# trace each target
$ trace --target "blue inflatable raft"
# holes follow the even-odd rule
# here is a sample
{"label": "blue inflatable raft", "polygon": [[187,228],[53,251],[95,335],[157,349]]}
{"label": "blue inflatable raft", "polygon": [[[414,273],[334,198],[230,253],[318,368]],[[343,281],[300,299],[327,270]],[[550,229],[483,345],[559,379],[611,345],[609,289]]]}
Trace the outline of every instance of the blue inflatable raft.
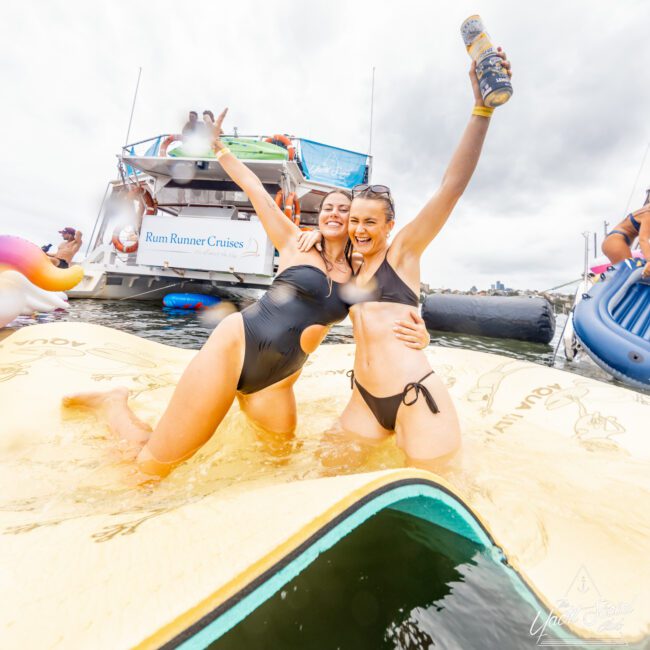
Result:
{"label": "blue inflatable raft", "polygon": [[220,298],[213,296],[204,294],[182,293],[173,293],[165,295],[162,302],[164,306],[171,309],[198,310],[214,306],[220,302]]}
{"label": "blue inflatable raft", "polygon": [[574,328],[579,341],[592,359],[605,370],[620,380],[641,388],[650,388],[650,279],[642,278],[642,272],[646,262],[642,259],[628,259],[602,274],[600,281],[596,283],[576,306],[574,314]]}

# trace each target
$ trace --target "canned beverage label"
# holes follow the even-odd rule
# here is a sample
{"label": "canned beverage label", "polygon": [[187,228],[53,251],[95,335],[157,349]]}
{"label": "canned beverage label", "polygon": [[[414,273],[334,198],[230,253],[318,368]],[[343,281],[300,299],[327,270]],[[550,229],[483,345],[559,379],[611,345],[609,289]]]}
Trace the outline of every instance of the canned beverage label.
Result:
{"label": "canned beverage label", "polygon": [[471,44],[467,48],[468,52],[473,60],[478,62],[482,59],[496,52],[488,35],[484,32],[477,36]]}
{"label": "canned beverage label", "polygon": [[490,107],[496,107],[506,102],[512,94],[512,87],[508,73],[502,66],[502,60],[493,45],[490,38],[485,29],[480,16],[472,15],[461,26],[461,34],[469,55],[476,63],[477,76],[482,97],[485,104]]}
{"label": "canned beverage label", "polygon": [[482,58],[477,64],[476,71],[480,89],[483,100],[486,106],[493,107],[499,106],[506,102],[512,94],[512,86],[507,72],[502,65],[502,59],[496,54],[491,54]]}

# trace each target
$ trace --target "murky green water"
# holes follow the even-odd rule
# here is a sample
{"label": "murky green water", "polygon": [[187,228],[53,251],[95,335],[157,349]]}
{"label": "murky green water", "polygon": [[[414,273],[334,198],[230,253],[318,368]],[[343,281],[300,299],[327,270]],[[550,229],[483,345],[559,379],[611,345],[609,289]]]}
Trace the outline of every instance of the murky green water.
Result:
{"label": "murky green water", "polygon": [[429,522],[393,510],[384,510],[353,531],[222,637],[208,646],[212,650],[296,648],[323,649],[418,649],[470,650],[477,649],[521,650],[543,647],[586,648],[610,648],[612,644],[582,643],[548,621],[549,613],[532,595],[526,600],[513,581],[513,574],[480,547],[463,537]]}

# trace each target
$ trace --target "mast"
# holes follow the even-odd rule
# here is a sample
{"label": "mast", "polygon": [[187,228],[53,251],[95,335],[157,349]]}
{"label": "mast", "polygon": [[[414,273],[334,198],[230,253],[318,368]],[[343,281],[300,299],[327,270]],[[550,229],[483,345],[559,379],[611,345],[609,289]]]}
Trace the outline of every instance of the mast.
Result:
{"label": "mast", "polygon": [[372,152],[373,121],[374,99],[375,75],[375,66],[373,66],[372,69],[371,95],[370,109],[369,140],[368,155],[370,156]]}
{"label": "mast", "polygon": [[142,69],[143,68],[139,67],[139,71],[133,99],[130,117],[126,134],[125,143],[124,147],[128,144],[134,111],[137,98]]}

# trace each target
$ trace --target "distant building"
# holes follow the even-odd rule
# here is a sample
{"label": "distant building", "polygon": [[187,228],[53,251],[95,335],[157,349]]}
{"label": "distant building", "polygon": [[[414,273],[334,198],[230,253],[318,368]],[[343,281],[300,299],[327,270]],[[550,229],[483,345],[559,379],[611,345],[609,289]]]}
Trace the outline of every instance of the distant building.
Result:
{"label": "distant building", "polygon": [[478,290],[476,286],[472,286],[470,289],[470,293],[472,294],[476,294]]}

